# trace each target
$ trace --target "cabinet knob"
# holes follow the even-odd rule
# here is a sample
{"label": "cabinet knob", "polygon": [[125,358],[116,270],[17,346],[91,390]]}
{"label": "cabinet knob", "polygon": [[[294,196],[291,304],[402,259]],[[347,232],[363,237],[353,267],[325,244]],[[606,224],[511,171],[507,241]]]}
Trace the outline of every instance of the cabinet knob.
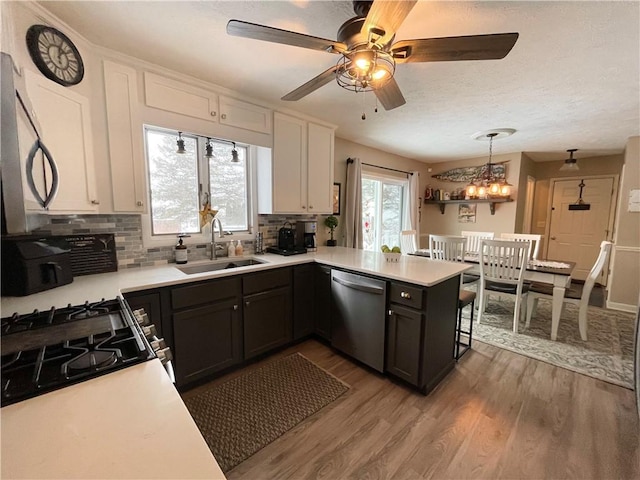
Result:
{"label": "cabinet knob", "polygon": [[250,301],[246,301],[245,303],[245,307],[246,305],[247,307],[250,305]]}
{"label": "cabinet knob", "polygon": [[95,205],[99,205],[100,204],[99,200],[94,200],[96,199],[92,200],[91,199],[91,204]]}
{"label": "cabinet knob", "polygon": [[311,205],[309,205],[309,209],[313,209],[313,206]]}
{"label": "cabinet knob", "polygon": [[400,298],[411,299],[411,294],[407,292],[402,291],[400,295],[402,297]]}
{"label": "cabinet knob", "polygon": [[221,114],[221,118],[224,119],[228,118],[227,117],[227,115],[225,114]]}
{"label": "cabinet knob", "polygon": [[556,238],[557,237],[553,236],[549,238],[552,240],[556,240]]}
{"label": "cabinet knob", "polygon": [[394,315],[394,311],[390,309],[388,311],[388,315],[391,316],[393,316]]}
{"label": "cabinet knob", "polygon": [[234,306],[233,304],[233,310],[236,311],[237,311],[239,307],[238,306],[236,303]]}
{"label": "cabinet knob", "polygon": [[142,201],[138,201],[137,200],[136,205],[140,207],[143,206],[143,202]]}
{"label": "cabinet knob", "polygon": [[212,111],[210,112],[212,117],[214,117],[218,114],[217,113],[216,111]]}
{"label": "cabinet knob", "polygon": [[301,206],[302,209],[306,209],[306,206],[304,205]]}

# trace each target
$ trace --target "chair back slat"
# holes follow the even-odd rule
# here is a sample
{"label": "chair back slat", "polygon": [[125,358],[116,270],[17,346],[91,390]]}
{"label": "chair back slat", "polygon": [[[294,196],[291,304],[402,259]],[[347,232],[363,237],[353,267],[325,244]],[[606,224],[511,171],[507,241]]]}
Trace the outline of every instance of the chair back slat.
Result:
{"label": "chair back slat", "polygon": [[429,235],[429,241],[430,259],[439,260],[460,262],[464,262],[464,257],[466,249],[466,238],[462,236],[440,235]]}
{"label": "chair back slat", "polygon": [[515,241],[527,241],[531,242],[531,245],[529,253],[529,259],[538,259],[538,256],[543,235],[535,234],[504,233],[503,232],[500,236],[501,239]]}
{"label": "chair back slat", "polygon": [[483,239],[494,239],[494,232],[484,232],[466,231],[462,231],[461,234],[463,236],[467,239],[467,243],[466,252],[470,254],[477,255],[479,254],[480,246],[480,241]]}
{"label": "chair back slat", "polygon": [[608,241],[602,241],[600,247],[600,252],[592,268],[585,281],[582,293],[582,298],[588,302],[590,294],[594,286],[595,282],[600,275],[606,263],[611,251],[613,243]]}
{"label": "chair back slat", "polygon": [[517,285],[522,283],[528,259],[528,255],[530,246],[528,242],[522,241],[490,240],[481,239],[480,256],[481,277],[483,282],[488,281]]}
{"label": "chair back slat", "polygon": [[417,249],[417,230],[405,230],[401,232],[401,253],[406,254],[414,253]]}

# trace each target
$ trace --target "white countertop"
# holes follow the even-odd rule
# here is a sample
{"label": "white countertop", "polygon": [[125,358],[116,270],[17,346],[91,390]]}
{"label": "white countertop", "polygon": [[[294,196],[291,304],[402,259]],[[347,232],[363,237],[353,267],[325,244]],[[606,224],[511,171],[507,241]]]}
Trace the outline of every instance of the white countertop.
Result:
{"label": "white countertop", "polygon": [[[116,272],[76,277],[71,284],[24,297],[2,297],[0,301],[1,316],[7,316],[16,312],[25,313],[38,309],[42,310],[90,301],[114,298],[121,293],[223,277],[304,263],[315,262],[363,273],[425,286],[432,286],[471,268],[470,265],[431,260],[423,257],[402,255],[397,263],[386,261],[383,253],[340,247],[320,247],[317,252],[286,257],[274,254],[268,254],[250,257],[235,257],[235,259],[254,258],[264,262],[262,264],[212,272],[188,275],[182,272],[173,264],[151,267],[126,269]],[[233,261],[234,257],[221,259],[220,261]],[[190,262],[186,265],[196,265],[205,262]]]}
{"label": "white countertop", "polygon": [[225,477],[160,362],[156,359],[1,408],[1,475],[2,479],[41,478],[88,479],[196,478],[224,479]]}
{"label": "white countertop", "polygon": [[[0,410],[2,442],[2,478],[225,478],[179,396],[158,360],[153,360],[5,407]],[[324,247],[313,253],[286,257],[272,254],[253,256],[264,264],[206,273],[187,275],[171,264],[162,266],[121,270],[117,272],[77,277],[71,284],[25,297],[1,297],[2,316],[75,304],[113,298],[122,293],[235,275],[312,262],[430,287],[469,269],[469,265],[437,261],[414,256],[401,256],[397,263],[387,262],[383,254],[341,247]],[[193,265],[206,262],[189,262]]]}

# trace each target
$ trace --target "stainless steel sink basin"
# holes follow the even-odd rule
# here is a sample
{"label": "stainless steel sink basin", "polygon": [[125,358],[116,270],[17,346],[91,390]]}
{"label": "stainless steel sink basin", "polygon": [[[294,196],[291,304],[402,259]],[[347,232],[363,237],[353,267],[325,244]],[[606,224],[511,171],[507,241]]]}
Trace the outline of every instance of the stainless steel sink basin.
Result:
{"label": "stainless steel sink basin", "polygon": [[193,274],[216,271],[241,267],[260,264],[265,262],[250,258],[252,259],[226,259],[213,262],[199,264],[186,266],[175,267],[186,274]]}

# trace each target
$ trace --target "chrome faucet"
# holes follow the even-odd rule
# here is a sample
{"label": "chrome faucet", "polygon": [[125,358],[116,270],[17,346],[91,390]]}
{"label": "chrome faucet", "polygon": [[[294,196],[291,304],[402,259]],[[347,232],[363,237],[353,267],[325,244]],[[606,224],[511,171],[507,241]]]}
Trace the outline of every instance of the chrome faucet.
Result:
{"label": "chrome faucet", "polygon": [[217,259],[217,249],[223,250],[225,248],[220,245],[216,245],[215,234],[215,224],[217,220],[218,226],[219,238],[223,238],[224,236],[223,228],[220,219],[214,217],[211,222],[211,252],[210,259],[213,260]]}

